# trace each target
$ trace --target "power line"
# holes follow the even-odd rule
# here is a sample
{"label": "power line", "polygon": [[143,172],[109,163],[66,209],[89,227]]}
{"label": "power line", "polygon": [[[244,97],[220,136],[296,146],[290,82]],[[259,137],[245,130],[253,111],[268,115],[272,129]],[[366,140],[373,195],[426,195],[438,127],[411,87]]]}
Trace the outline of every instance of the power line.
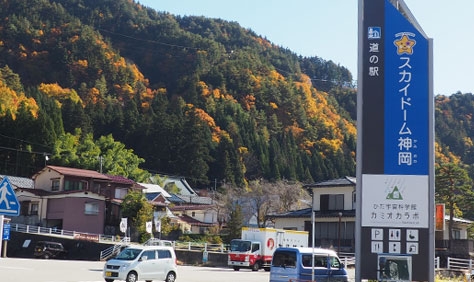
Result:
{"label": "power line", "polygon": [[5,135],[0,133],[0,137],[4,137],[13,140],[18,141],[32,145],[35,145],[40,146],[49,150],[51,150],[51,148],[49,146],[42,144],[29,141],[13,137]]}
{"label": "power line", "polygon": [[107,30],[99,28],[98,29],[98,30],[115,35],[120,36],[131,39],[139,41],[161,45],[170,47],[174,47],[188,49],[197,50],[201,50],[201,48],[192,47],[174,44],[166,43],[154,40],[144,39],[135,37],[120,33],[114,32]]}
{"label": "power line", "polygon": [[[207,50],[205,49],[181,45],[166,43],[154,40],[144,39],[131,36],[121,33],[114,32],[109,30],[98,28],[98,30],[115,35],[135,40],[140,41],[171,47],[175,47],[184,49],[197,50]],[[351,87],[356,88],[357,86],[357,80],[347,81],[343,80],[339,80],[333,79],[331,80],[319,78],[313,78],[315,77],[309,79],[312,81],[317,81],[328,82],[337,85],[341,85],[347,87]],[[275,69],[288,75],[292,74],[289,72],[275,67]],[[148,50],[148,48],[142,48],[140,49]]]}
{"label": "power line", "polygon": [[51,155],[51,153],[46,152],[32,151],[24,149],[12,148],[10,147],[0,146],[0,149],[10,150],[12,151],[28,153],[35,154],[47,155]]}

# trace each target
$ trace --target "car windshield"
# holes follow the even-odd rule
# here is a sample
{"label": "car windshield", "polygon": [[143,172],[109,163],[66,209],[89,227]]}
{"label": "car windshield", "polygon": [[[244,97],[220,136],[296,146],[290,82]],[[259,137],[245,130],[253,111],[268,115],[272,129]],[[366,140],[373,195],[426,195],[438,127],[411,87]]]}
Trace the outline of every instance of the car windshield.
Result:
{"label": "car windshield", "polygon": [[126,248],[115,257],[115,259],[122,260],[132,260],[136,259],[139,254],[140,254],[142,250],[141,249],[127,248]]}
{"label": "car windshield", "polygon": [[296,252],[292,251],[276,251],[273,256],[272,262],[272,266],[275,267],[279,267],[288,268],[288,267],[292,268],[296,267],[296,258],[297,260]]}
{"label": "car windshield", "polygon": [[235,252],[236,251],[241,252],[245,252],[250,250],[251,243],[250,241],[232,240],[230,246],[230,250]]}

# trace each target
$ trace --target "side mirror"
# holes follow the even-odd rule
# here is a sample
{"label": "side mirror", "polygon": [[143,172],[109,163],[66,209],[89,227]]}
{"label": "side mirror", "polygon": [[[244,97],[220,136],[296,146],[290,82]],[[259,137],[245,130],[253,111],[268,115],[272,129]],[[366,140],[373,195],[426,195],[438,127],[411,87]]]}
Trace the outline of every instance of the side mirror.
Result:
{"label": "side mirror", "polygon": [[147,260],[147,256],[142,256],[140,259],[140,261],[146,261]]}
{"label": "side mirror", "polygon": [[341,269],[345,268],[345,264],[343,263],[341,263],[339,268]]}

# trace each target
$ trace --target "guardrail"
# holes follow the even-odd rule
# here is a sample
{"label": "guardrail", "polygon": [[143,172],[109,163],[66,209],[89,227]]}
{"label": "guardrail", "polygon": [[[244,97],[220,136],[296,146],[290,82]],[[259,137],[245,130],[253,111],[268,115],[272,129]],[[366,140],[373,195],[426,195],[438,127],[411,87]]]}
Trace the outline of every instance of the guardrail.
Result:
{"label": "guardrail", "polygon": [[102,261],[107,259],[118,254],[122,249],[125,246],[129,244],[130,244],[130,239],[129,237],[125,237],[118,243],[120,244],[115,244],[115,245],[108,248],[100,252],[100,258],[98,258]]}
{"label": "guardrail", "polygon": [[45,227],[15,223],[10,224],[11,231],[38,234],[52,236],[63,237],[73,239],[80,239],[99,242],[105,243],[109,242],[115,242],[120,241],[115,236],[109,235],[97,234],[81,232],[71,231],[60,229],[55,228]]}
{"label": "guardrail", "polygon": [[195,250],[199,251],[224,253],[227,249],[224,244],[213,244],[209,243],[191,242],[180,242],[176,241],[174,245],[174,248],[178,250]]}

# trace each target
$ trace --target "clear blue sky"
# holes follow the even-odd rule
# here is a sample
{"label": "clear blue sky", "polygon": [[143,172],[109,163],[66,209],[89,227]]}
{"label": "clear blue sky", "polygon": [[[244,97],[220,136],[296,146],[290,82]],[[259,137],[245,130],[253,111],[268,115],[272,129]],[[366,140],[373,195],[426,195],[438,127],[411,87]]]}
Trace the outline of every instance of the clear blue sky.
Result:
{"label": "clear blue sky", "polygon": [[[242,27],[251,29],[256,33],[266,38],[275,44],[289,49],[297,54],[305,56],[317,56],[334,62],[349,69],[355,79],[357,78],[358,14],[358,0],[242,0],[238,1],[222,0],[134,0],[159,11],[165,11],[175,15],[191,15],[215,18],[238,22]],[[474,8],[474,0],[454,0],[450,1],[428,0],[405,0],[405,2],[425,32],[434,42],[434,94],[450,95],[459,91],[463,93],[474,93],[474,21],[472,15]]]}

